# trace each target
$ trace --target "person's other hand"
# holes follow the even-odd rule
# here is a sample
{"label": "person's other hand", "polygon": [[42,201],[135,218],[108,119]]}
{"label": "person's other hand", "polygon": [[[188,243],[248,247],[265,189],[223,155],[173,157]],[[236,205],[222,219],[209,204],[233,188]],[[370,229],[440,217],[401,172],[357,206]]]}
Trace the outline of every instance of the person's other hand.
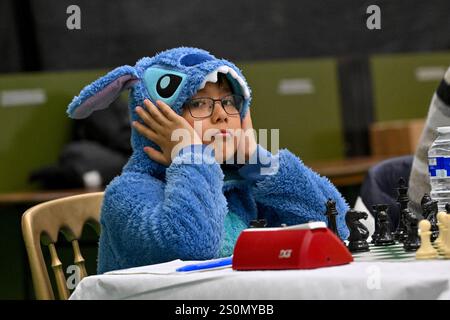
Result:
{"label": "person's other hand", "polygon": [[[172,161],[172,151],[176,145],[179,150],[186,146],[194,144],[202,144],[202,141],[197,133],[185,119],[179,115],[165,103],[159,100],[156,101],[157,107],[150,100],[146,99],[144,101],[145,109],[140,106],[136,106],[135,110],[139,117],[143,120],[144,125],[137,121],[133,121],[132,125],[141,135],[154,142],[161,148],[162,152],[155,149],[149,146],[144,147],[144,152],[153,160],[168,167]],[[181,141],[176,140],[172,142],[172,133],[177,129],[182,129],[183,137]]]}
{"label": "person's other hand", "polygon": [[237,151],[237,164],[242,164],[242,159],[239,159],[240,155],[244,155],[245,164],[246,162],[247,164],[250,158],[257,149],[257,144],[255,134],[253,128],[251,116],[249,108],[246,115],[242,121],[241,126],[242,130],[238,144]]}

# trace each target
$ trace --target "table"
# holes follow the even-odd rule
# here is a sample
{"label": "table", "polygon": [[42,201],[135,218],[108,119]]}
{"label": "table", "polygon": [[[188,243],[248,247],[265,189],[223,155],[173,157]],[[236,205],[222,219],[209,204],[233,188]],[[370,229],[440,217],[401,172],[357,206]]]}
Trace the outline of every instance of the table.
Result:
{"label": "table", "polygon": [[116,271],[112,273],[86,277],[79,284],[69,299],[159,299],[188,300],[192,299],[205,300],[239,300],[256,299],[261,300],[298,299],[450,299],[450,260],[413,261],[409,262],[354,262],[348,265],[309,270],[255,271],[234,271],[230,268],[190,273],[161,273],[155,267],[173,268],[181,262],[179,260],[163,264]]}
{"label": "table", "polygon": [[375,156],[369,156],[365,157],[357,157],[338,160],[320,161],[305,164],[309,166],[320,175],[327,176],[333,184],[340,187],[345,186],[358,185],[362,183],[369,169],[380,162],[387,159],[387,157]]}
{"label": "table", "polygon": [[103,191],[103,189],[97,188],[85,188],[81,189],[77,189],[55,190],[44,190],[30,191],[20,192],[0,193],[0,205],[12,205],[31,204],[35,204],[56,199],[76,195],[86,193],[94,192]]}

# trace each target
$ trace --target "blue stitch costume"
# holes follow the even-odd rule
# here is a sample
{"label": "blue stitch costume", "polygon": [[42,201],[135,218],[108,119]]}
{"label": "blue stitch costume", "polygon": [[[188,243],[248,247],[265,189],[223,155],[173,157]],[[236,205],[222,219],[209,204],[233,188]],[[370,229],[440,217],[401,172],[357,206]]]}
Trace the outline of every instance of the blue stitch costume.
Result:
{"label": "blue stitch costume", "polygon": [[[282,149],[274,156],[259,145],[256,153],[278,158],[278,171],[271,175],[260,175],[258,170],[263,164],[248,164],[240,167],[221,165],[214,161],[198,164],[185,164],[187,160],[202,158],[201,150],[184,148],[168,167],[151,160],[142,149],[146,145],[161,150],[155,143],[142,136],[133,127],[131,140],[133,153],[123,170],[106,188],[101,214],[101,224],[102,230],[99,243],[98,272],[102,273],[112,270],[170,261],[174,259],[199,260],[231,255],[239,233],[249,226],[250,221],[258,218],[265,218],[270,226],[279,226],[281,222],[289,225],[317,221],[326,221],[325,204],[328,198],[335,200],[338,213],[337,224],[341,238],[347,239],[348,231],[343,218],[349,206],[327,178],[320,176],[305,166],[299,158],[286,149]],[[234,92],[242,94],[245,100],[240,115],[242,120],[250,105],[251,93],[241,72],[233,63],[223,59],[218,59],[206,51],[194,48],[181,47],[162,52],[150,58],[146,57],[139,60],[134,67],[120,66],[84,88],[68,107],[69,116],[77,119],[89,116],[93,111],[105,108],[118,97],[122,90],[130,88],[129,103],[130,121],[141,121],[134,110],[146,97],[154,102],[159,99],[167,103],[176,112],[181,115],[183,103],[205,85],[207,81],[216,82],[218,72],[226,74]]]}

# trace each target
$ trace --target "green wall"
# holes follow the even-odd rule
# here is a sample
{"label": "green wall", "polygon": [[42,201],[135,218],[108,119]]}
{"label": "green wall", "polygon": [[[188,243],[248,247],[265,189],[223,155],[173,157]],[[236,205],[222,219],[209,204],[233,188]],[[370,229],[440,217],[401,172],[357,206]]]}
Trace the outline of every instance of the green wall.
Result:
{"label": "green wall", "polygon": [[370,61],[371,70],[373,82],[374,104],[375,109],[374,113],[376,121],[386,121],[404,119],[425,118],[427,114],[431,99],[442,77],[438,74],[440,70],[445,71],[450,65],[450,52],[442,52],[440,53],[406,54],[384,55],[373,56]]}
{"label": "green wall", "polygon": [[[280,148],[286,147],[306,161],[343,158],[343,140],[340,99],[338,89],[337,68],[335,59],[302,59],[293,60],[242,62],[238,65],[243,71],[253,92],[252,116],[255,129],[280,129]],[[45,73],[12,74],[0,76],[0,95],[9,90],[28,89],[42,89],[46,97],[46,102],[38,105],[24,104],[12,107],[0,106],[0,192],[29,190],[36,187],[26,182],[30,171],[43,166],[55,163],[62,147],[69,138],[70,120],[66,115],[66,107],[73,97],[87,84],[104,74],[106,70]],[[382,121],[425,117],[432,95],[440,81],[439,77],[421,81],[417,77],[418,68],[429,67],[445,70],[450,64],[450,52],[437,53],[382,55],[371,56],[370,63],[373,82],[375,121]],[[280,93],[280,83],[285,80],[289,80],[299,79],[312,88],[303,92],[284,94]]]}
{"label": "green wall", "polygon": [[[340,99],[338,91],[337,66],[334,59],[303,59],[301,60],[267,61],[259,62],[246,62],[239,64],[253,92],[253,99],[251,107],[253,122],[255,129],[263,129],[279,128],[280,148],[287,148],[306,161],[328,159],[338,159],[343,157],[344,147],[340,109]],[[299,79],[308,87],[303,92],[283,95],[280,91],[280,82],[287,80]]]}
{"label": "green wall", "polygon": [[28,174],[34,169],[55,163],[62,147],[68,140],[70,132],[70,120],[66,114],[66,108],[74,96],[78,94],[83,87],[105,72],[98,71],[80,72],[36,73],[5,75],[0,76],[0,91],[3,97],[12,90],[35,89],[40,89],[45,93],[46,101],[40,104],[22,104],[14,106],[0,106],[0,192],[29,190],[35,188],[27,182]]}
{"label": "green wall", "polygon": [[[252,115],[255,129],[280,129],[280,148],[286,147],[306,161],[322,159],[334,159],[343,157],[343,140],[340,116],[340,110],[335,61],[331,59],[312,59],[308,60],[273,61],[245,63],[240,64],[253,91]],[[22,104],[10,107],[0,106],[0,192],[32,190],[37,187],[26,182],[32,170],[55,163],[62,147],[68,141],[70,132],[70,120],[66,115],[66,109],[71,100],[87,84],[104,74],[104,69],[95,71],[15,74],[0,76],[0,92],[5,93],[11,90],[40,89],[45,93],[46,101],[38,105]],[[280,82],[284,79],[306,79],[313,89],[309,93],[284,95],[279,92]]]}

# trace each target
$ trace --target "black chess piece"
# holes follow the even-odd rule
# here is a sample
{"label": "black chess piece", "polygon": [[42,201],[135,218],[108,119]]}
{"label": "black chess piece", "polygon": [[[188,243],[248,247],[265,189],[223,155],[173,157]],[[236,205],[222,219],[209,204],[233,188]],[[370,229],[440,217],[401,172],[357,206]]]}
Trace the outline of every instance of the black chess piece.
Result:
{"label": "black chess piece", "polygon": [[434,200],[427,194],[425,194],[421,201],[421,208],[422,206],[423,215],[425,219],[429,220],[431,227],[430,232],[431,230],[431,241],[434,242],[437,238],[439,234],[439,229],[437,224],[438,202],[439,201]]}
{"label": "black chess piece", "polygon": [[366,241],[369,235],[369,230],[358,220],[363,219],[367,219],[368,217],[367,213],[358,211],[352,209],[347,212],[345,218],[346,224],[350,232],[350,235],[348,239],[349,243],[347,247],[352,252],[363,252],[370,251],[369,245]]}
{"label": "black chess piece", "polygon": [[446,203],[445,208],[447,214],[450,214],[450,203]]}
{"label": "black chess piece", "polygon": [[377,216],[378,212],[378,205],[373,205],[372,207],[372,211],[375,222],[374,234],[373,232],[372,237],[371,243],[374,244],[378,236],[379,226],[379,221]]}
{"label": "black chess piece", "polygon": [[[377,204],[372,206],[372,212],[374,217],[375,223],[375,229],[373,234],[372,235],[372,239],[371,243],[374,244],[375,244],[377,238],[379,237],[380,223],[378,216],[378,214],[381,210],[385,210],[387,214],[388,205],[382,204]],[[388,217],[390,223],[390,219],[388,215]]]}
{"label": "black chess piece", "polygon": [[266,219],[260,219],[256,220],[251,220],[250,223],[250,228],[263,228],[267,226],[267,222]]}
{"label": "black chess piece", "polygon": [[338,214],[337,210],[336,209],[336,202],[329,198],[326,204],[326,211],[325,215],[327,216],[328,222],[328,228],[339,237],[338,231],[337,229],[336,218]]}
{"label": "black chess piece", "polygon": [[407,194],[408,188],[405,181],[403,177],[399,179],[397,191],[398,191],[398,196],[397,201],[400,207],[399,222],[396,230],[393,234],[395,240],[402,242],[407,238],[407,231],[405,223],[404,210],[408,207],[409,199]]}
{"label": "black chess piece", "polygon": [[427,193],[425,193],[422,198],[421,201],[421,205],[423,209],[423,205],[426,203],[430,202],[432,200],[429,194]]}
{"label": "black chess piece", "polygon": [[406,221],[407,231],[408,238],[404,241],[403,246],[406,252],[407,251],[415,251],[419,248],[421,244],[420,239],[418,232],[418,223],[419,219],[412,213],[407,209],[404,209],[405,223]]}
{"label": "black chess piece", "polygon": [[387,213],[388,205],[377,205],[378,212],[377,213],[378,223],[378,227],[379,227],[377,239],[375,241],[375,246],[386,246],[395,244],[392,232],[390,219]]}

